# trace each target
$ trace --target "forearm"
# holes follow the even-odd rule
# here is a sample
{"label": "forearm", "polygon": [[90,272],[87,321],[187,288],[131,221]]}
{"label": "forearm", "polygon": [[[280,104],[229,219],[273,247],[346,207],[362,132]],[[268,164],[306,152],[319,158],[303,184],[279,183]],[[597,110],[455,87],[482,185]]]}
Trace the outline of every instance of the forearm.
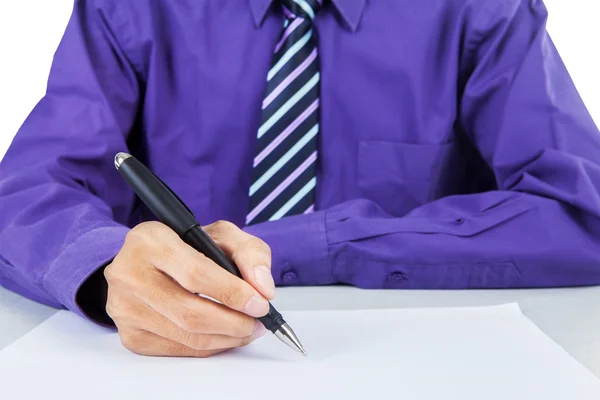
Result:
{"label": "forearm", "polygon": [[37,301],[57,307],[64,307],[85,315],[75,296],[84,281],[117,254],[132,223],[134,196],[114,169],[113,158],[118,151],[127,151],[127,139],[137,115],[139,90],[133,67],[128,61],[112,26],[122,26],[111,19],[120,17],[120,13],[103,13],[102,6],[93,2],[77,1],[71,18],[56,52],[49,78],[47,92],[28,117],[17,134],[0,166],[0,282],[5,286]]}
{"label": "forearm", "polygon": [[55,307],[65,307],[82,315],[86,315],[76,300],[76,294],[84,281],[117,253],[121,247],[128,228],[112,219],[111,213],[105,203],[102,207],[100,200],[90,200],[91,196],[82,191],[67,188],[59,184],[48,184],[37,189],[33,187],[8,194],[4,182],[0,181],[0,197],[6,214],[0,223],[0,268],[4,286],[34,300]]}
{"label": "forearm", "polygon": [[328,232],[333,273],[340,282],[350,283],[360,287],[380,288],[444,289],[572,286],[600,283],[600,246],[572,215],[580,214],[590,227],[600,231],[600,220],[592,216],[584,216],[577,211],[556,201],[521,193],[490,192],[442,199],[415,210],[407,216],[397,219],[386,219],[377,225],[376,221],[369,221],[370,227],[356,235],[356,226],[366,222],[360,218],[355,218],[330,220]]}
{"label": "forearm", "polygon": [[372,202],[364,200],[348,202],[309,217],[305,215],[293,217],[273,223],[259,224],[246,229],[271,244],[273,254],[273,272],[277,285],[301,285],[343,283],[365,288],[445,289],[567,286],[600,284],[600,244],[592,238],[600,231],[600,219],[554,200],[516,192],[488,192],[479,194],[448,197],[423,206],[400,218],[392,218]]}

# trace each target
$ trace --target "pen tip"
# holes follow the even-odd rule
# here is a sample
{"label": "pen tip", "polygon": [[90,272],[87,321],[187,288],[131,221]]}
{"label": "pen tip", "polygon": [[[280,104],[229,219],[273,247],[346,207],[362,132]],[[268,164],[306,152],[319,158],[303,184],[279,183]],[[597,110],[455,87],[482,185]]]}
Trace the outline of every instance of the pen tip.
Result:
{"label": "pen tip", "polygon": [[303,347],[295,333],[287,323],[282,324],[278,330],[274,332],[277,337],[286,344],[293,349],[301,353],[305,356],[307,356],[306,352]]}

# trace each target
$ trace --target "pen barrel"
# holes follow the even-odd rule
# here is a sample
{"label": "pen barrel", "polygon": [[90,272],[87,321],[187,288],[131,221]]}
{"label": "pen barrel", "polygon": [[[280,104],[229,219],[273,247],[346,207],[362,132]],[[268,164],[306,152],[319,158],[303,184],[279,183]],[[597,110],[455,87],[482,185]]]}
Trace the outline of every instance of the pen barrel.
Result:
{"label": "pen barrel", "polygon": [[165,184],[143,164],[133,157],[129,157],[122,162],[118,169],[119,172],[132,188],[145,205],[157,216],[160,221],[171,228],[180,236],[189,231],[197,222],[192,213],[171,189]]}
{"label": "pen barrel", "polygon": [[237,267],[216,244],[209,235],[202,230],[198,224],[189,230],[182,238],[182,240],[196,250],[200,252],[227,271],[243,280],[243,278],[241,273]]}

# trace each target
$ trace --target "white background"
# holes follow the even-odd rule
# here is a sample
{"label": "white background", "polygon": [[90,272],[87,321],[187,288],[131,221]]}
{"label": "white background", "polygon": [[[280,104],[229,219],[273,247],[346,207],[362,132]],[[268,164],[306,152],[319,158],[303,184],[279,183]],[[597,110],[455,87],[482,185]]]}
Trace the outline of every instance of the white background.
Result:
{"label": "white background", "polygon": [[[13,137],[31,110],[44,94],[49,70],[54,52],[63,33],[72,9],[73,0],[0,0],[0,160],[5,153]],[[597,124],[600,125],[600,37],[600,0],[544,0],[550,12],[548,29],[565,62],[580,93]]]}

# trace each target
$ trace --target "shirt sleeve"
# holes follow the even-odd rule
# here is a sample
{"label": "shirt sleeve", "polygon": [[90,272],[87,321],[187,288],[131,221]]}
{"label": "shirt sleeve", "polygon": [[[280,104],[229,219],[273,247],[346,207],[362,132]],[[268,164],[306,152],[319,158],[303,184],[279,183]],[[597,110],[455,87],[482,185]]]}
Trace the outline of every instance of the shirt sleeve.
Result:
{"label": "shirt sleeve", "polygon": [[477,3],[485,6],[476,20],[477,27],[470,37],[467,52],[473,67],[463,87],[458,123],[494,174],[498,190],[442,198],[417,208],[400,218],[393,218],[371,201],[359,199],[308,215],[301,215],[245,228],[265,240],[272,246],[274,276],[277,284],[319,284],[344,283],[366,288],[420,288],[443,289],[570,286],[600,284],[600,133],[587,110],[545,28],[547,13],[542,1],[510,0]]}
{"label": "shirt sleeve", "polygon": [[76,300],[77,290],[86,279],[115,256],[122,245],[128,231],[127,218],[132,212],[134,197],[114,168],[113,157],[118,151],[127,151],[126,140],[136,115],[138,96],[136,77],[120,45],[121,34],[114,31],[113,18],[117,14],[106,1],[75,1],[74,10],[54,58],[45,95],[35,107],[21,127],[0,166],[0,284],[27,297],[51,306],[67,308],[83,316],[87,316]]}

